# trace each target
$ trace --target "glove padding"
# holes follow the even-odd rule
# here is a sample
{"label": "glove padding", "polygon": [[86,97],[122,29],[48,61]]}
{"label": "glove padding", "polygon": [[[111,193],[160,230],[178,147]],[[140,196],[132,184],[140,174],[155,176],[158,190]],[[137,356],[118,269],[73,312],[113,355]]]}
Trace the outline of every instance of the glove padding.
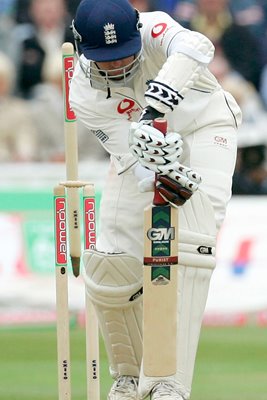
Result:
{"label": "glove padding", "polygon": [[157,182],[156,186],[160,194],[163,198],[165,200],[175,206],[179,206],[183,205],[192,195],[193,193],[190,189],[185,188],[180,184],[173,180],[169,177],[165,175],[158,175]]}
{"label": "glove padding", "polygon": [[131,124],[129,132],[129,147],[131,152],[138,160],[142,166],[156,173],[165,174],[173,170],[177,167],[177,162],[183,151],[182,147],[183,143],[180,135],[175,132],[170,132],[165,136],[157,129],[142,122]]}
{"label": "glove padding", "polygon": [[172,171],[168,173],[168,177],[179,184],[186,189],[191,190],[189,191],[194,192],[198,189],[200,182],[201,184],[201,176],[190,168],[178,163],[177,162],[177,167]]}
{"label": "glove padding", "polygon": [[[173,205],[177,207],[183,205],[192,195],[198,188],[201,181],[201,176],[189,168],[177,163],[178,167],[176,170],[172,171],[166,175],[157,174],[157,181],[156,185],[159,192],[162,197],[167,201]],[[140,192],[154,191],[154,184],[155,180],[153,176],[148,176],[140,180],[138,185]]]}

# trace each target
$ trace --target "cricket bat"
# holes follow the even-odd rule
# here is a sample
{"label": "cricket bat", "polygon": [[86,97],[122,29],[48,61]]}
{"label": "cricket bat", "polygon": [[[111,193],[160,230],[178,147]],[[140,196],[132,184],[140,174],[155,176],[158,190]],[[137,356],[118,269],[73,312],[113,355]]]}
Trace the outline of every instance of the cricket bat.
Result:
{"label": "cricket bat", "polygon": [[[177,286],[178,274],[178,209],[172,206],[163,199],[157,190],[155,184],[155,190],[153,204],[144,209],[144,253],[143,296],[143,364],[144,372],[145,376],[162,377],[172,375],[176,373],[177,344],[177,302],[178,290]],[[167,129],[167,121],[159,118],[154,120],[154,126],[166,135]]]}

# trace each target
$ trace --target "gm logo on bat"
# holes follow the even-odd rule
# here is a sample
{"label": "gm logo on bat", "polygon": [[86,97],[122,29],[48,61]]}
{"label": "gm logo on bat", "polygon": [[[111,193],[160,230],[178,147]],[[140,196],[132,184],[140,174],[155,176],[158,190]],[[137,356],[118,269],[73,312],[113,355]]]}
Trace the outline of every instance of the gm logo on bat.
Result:
{"label": "gm logo on bat", "polygon": [[173,227],[169,227],[171,228],[150,228],[147,232],[147,237],[152,241],[167,241],[174,240],[175,238],[175,228]]}

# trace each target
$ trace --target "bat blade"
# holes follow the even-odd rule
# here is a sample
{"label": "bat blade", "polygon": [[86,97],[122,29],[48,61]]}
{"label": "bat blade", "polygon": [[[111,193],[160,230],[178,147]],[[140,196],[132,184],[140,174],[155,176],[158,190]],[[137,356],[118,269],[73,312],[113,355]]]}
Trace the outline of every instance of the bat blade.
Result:
{"label": "bat blade", "polygon": [[167,203],[160,201],[160,197],[154,196],[154,203],[147,207],[144,211],[144,264],[143,287],[143,360],[144,374],[147,376],[162,377],[172,375],[176,373],[177,361],[176,363],[177,353],[176,347],[177,339],[177,303],[178,291],[177,287],[178,273],[178,210]]}
{"label": "bat blade", "polygon": [[[144,350],[143,354],[144,372],[145,376],[166,376],[175,374],[176,370],[176,348],[177,316],[177,247],[175,243],[177,244],[178,221],[177,210],[169,206],[154,206],[152,205],[145,210],[145,234],[144,241],[145,245],[144,270],[144,325],[143,342]],[[160,222],[166,222],[163,226]]]}

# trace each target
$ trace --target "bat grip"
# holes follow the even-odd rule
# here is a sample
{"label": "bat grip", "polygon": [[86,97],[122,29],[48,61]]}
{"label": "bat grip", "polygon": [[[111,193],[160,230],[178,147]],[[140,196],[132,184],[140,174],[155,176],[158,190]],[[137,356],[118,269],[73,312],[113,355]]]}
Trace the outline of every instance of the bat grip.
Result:
{"label": "bat grip", "polygon": [[[167,123],[166,119],[162,118],[155,118],[153,122],[153,127],[157,129],[162,132],[165,137],[167,133]],[[166,205],[169,203],[165,201],[160,194],[160,193],[156,186],[157,180],[157,174],[155,174],[154,196],[153,200],[153,204],[158,206],[161,205]]]}

